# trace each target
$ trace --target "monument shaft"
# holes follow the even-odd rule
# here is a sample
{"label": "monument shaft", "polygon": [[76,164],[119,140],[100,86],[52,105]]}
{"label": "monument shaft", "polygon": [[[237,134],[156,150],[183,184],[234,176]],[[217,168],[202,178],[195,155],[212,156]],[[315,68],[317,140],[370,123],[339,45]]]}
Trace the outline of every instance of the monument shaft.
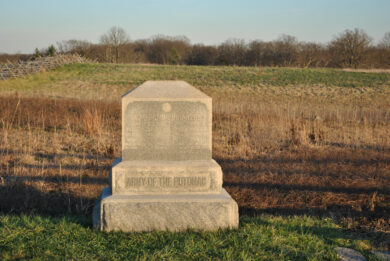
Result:
{"label": "monument shaft", "polygon": [[208,112],[207,106],[208,101],[203,102],[199,101],[142,101],[134,100],[126,104],[123,116],[124,121],[122,137],[123,151],[122,160],[204,160],[211,159],[211,116]]}

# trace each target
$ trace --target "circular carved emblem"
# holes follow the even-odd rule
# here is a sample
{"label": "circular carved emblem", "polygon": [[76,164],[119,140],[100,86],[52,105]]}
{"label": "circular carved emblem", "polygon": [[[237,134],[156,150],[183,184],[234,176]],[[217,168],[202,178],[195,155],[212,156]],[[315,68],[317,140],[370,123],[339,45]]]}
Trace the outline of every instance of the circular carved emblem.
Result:
{"label": "circular carved emblem", "polygon": [[162,110],[165,112],[170,112],[171,110],[171,105],[168,103],[164,103],[162,106]]}

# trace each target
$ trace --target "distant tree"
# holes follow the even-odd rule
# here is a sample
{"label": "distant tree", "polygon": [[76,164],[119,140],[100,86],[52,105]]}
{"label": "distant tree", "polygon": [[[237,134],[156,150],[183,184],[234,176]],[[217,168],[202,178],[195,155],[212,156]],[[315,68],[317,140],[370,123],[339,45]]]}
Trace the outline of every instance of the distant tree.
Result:
{"label": "distant tree", "polygon": [[340,66],[344,66],[357,68],[361,64],[365,57],[366,52],[372,40],[362,29],[355,28],[354,30],[346,30],[343,32],[332,41],[331,41],[329,45],[329,49],[335,62]]}
{"label": "distant tree", "polygon": [[42,55],[38,48],[35,48],[34,53],[32,57],[33,61],[34,60],[42,56]]}
{"label": "distant tree", "polygon": [[389,31],[385,33],[379,45],[380,48],[382,48],[390,50],[390,31]]}
{"label": "distant tree", "polygon": [[22,59],[34,59],[42,56],[53,55],[57,52],[64,53],[77,53],[96,62],[178,64],[201,65],[228,65],[251,66],[288,66],[311,67],[335,67],[390,68],[390,31],[386,33],[378,44],[372,46],[370,38],[362,29],[346,30],[336,36],[328,44],[321,44],[313,42],[299,42],[296,37],[289,35],[282,35],[274,41],[265,41],[257,40],[247,43],[240,39],[229,39],[217,46],[198,44],[192,45],[186,36],[171,36],[159,35],[146,39],[141,39],[131,43],[124,29],[117,27],[113,27],[101,36],[100,43],[95,44],[89,42],[72,39],[66,41],[58,42],[55,49],[53,45],[45,49],[36,49],[33,55],[22,56],[18,54],[12,55],[0,54],[0,61],[10,60],[15,61]]}
{"label": "distant tree", "polygon": [[12,54],[0,53],[0,64],[10,62],[15,63],[19,61],[28,61],[32,59],[34,59],[32,54],[22,54],[16,53],[18,54]]}
{"label": "distant tree", "polygon": [[130,41],[129,37],[125,31],[125,30],[120,27],[116,26],[110,28],[106,34],[102,35],[100,39],[101,43],[105,45],[109,48],[106,53],[111,53],[111,49],[113,49],[114,53],[115,62],[118,63],[119,61],[120,51],[120,47],[124,45]]}
{"label": "distant tree", "polygon": [[90,47],[85,50],[85,57],[90,58],[88,59],[94,60],[98,62],[112,62],[111,57],[109,58],[110,60],[107,59],[106,51],[107,47],[105,45],[99,44],[91,44]]}
{"label": "distant tree", "polygon": [[54,45],[50,45],[47,49],[46,52],[46,56],[55,56],[57,52],[56,47],[55,49]]}
{"label": "distant tree", "polygon": [[298,51],[298,41],[296,37],[289,35],[282,34],[277,40],[273,42],[274,50],[274,60],[276,64],[283,66],[292,66],[296,62]]}
{"label": "distant tree", "polygon": [[144,40],[138,40],[134,42],[134,62],[139,63],[145,63],[150,62],[147,57],[149,46],[149,44],[147,40],[143,39]]}
{"label": "distant tree", "polygon": [[64,41],[60,42],[57,42],[58,50],[61,53],[75,53],[85,56],[88,51],[88,49],[90,49],[92,44],[87,41],[84,41],[73,39]]}
{"label": "distant tree", "polygon": [[219,56],[218,61],[219,59],[219,64],[226,65],[245,65],[245,59],[246,55],[247,47],[244,40],[242,39],[233,39],[235,38],[227,40],[218,47]]}
{"label": "distant tree", "polygon": [[389,31],[387,32],[386,32],[378,45],[374,50],[375,53],[375,50],[377,55],[373,57],[373,59],[372,63],[376,65],[378,68],[378,64],[381,68],[389,68],[390,66],[390,31]]}
{"label": "distant tree", "polygon": [[163,64],[173,63],[176,64],[181,64],[190,51],[190,44],[188,38],[182,36],[178,36],[172,37],[161,35],[157,35],[148,40],[148,44],[147,48],[143,48],[146,50],[146,56],[149,62]]}
{"label": "distant tree", "polygon": [[168,60],[169,64],[180,64],[181,58],[180,54],[178,52],[175,47],[172,47],[169,52]]}
{"label": "distant tree", "polygon": [[324,66],[324,63],[322,58],[323,54],[325,48],[321,45],[317,43],[311,42],[302,42],[298,44],[298,50],[297,65],[303,67],[307,68],[308,67],[315,67]]}
{"label": "distant tree", "polygon": [[172,47],[170,39],[164,36],[158,35],[149,40],[149,47],[147,50],[147,56],[149,61],[153,63],[163,64],[167,64],[168,62],[169,53]]}
{"label": "distant tree", "polygon": [[206,46],[199,44],[197,44],[192,47],[192,49],[187,58],[187,63],[191,65],[215,65],[218,54],[218,49],[214,46]]}
{"label": "distant tree", "polygon": [[258,66],[264,64],[265,57],[265,44],[264,42],[259,40],[256,40],[249,43],[248,48],[246,62],[247,65]]}

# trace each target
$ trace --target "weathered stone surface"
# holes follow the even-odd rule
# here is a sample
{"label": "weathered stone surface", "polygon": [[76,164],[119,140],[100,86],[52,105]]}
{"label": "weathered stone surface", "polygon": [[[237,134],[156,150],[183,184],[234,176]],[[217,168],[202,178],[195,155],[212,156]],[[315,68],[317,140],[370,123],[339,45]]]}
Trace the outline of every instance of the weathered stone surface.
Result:
{"label": "weathered stone surface", "polygon": [[203,160],[201,161],[116,161],[112,168],[110,182],[113,195],[118,194],[125,194],[129,195],[142,194],[166,194],[181,193],[198,194],[203,193],[217,194],[221,192],[222,186],[222,171],[220,166],[213,160]]}
{"label": "weathered stone surface", "polygon": [[172,160],[176,161],[185,160],[206,160],[211,159],[211,143],[212,103],[211,98],[201,92],[187,83],[182,81],[148,81],[121,97],[122,99],[122,157],[123,161],[130,160]]}
{"label": "weathered stone surface", "polygon": [[117,231],[136,232],[158,230],[181,231],[189,228],[199,230],[216,230],[220,228],[238,228],[238,205],[222,187],[222,169],[211,157],[212,122],[212,107],[211,98],[185,82],[179,81],[148,81],[133,90],[122,96],[122,158],[115,160],[109,176],[110,187],[103,190],[102,194],[93,211],[93,223],[96,228],[106,231]]}
{"label": "weathered stone surface", "polygon": [[341,261],[365,261],[366,259],[357,251],[353,249],[342,247],[336,247],[335,249]]}
{"label": "weathered stone surface", "polygon": [[105,231],[112,231],[137,232],[158,230],[167,231],[181,231],[187,229],[214,231],[220,228],[238,228],[238,207],[236,203],[224,189],[220,194],[212,195],[208,194],[202,195],[130,195],[112,195],[109,186],[103,192],[100,200],[95,207],[93,217],[93,222],[95,227]]}

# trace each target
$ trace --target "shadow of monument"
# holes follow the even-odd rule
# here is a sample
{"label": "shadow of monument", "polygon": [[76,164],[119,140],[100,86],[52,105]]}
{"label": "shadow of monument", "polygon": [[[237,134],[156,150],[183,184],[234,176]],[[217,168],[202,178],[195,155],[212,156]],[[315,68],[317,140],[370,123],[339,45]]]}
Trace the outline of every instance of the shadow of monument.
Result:
{"label": "shadow of monument", "polygon": [[[81,159],[94,159],[98,160],[113,159],[117,158],[116,156],[112,155],[92,154],[84,153],[77,153],[79,154],[73,153],[46,153],[39,152],[35,153],[31,153],[32,156],[51,160],[55,158],[62,158],[69,157]],[[0,155],[3,154],[24,155],[27,153],[23,151],[8,149],[0,148]]]}
{"label": "shadow of monument", "polygon": [[28,214],[51,215],[78,215],[89,216],[97,199],[98,198],[93,198],[76,195],[68,191],[54,190],[46,192],[39,190],[33,186],[17,182],[6,185],[0,185],[0,198],[2,199],[0,205],[0,213],[13,214]]}
{"label": "shadow of monument", "polygon": [[386,189],[374,188],[357,188],[341,187],[317,186],[306,185],[284,184],[279,184],[263,182],[264,183],[260,183],[252,182],[254,183],[238,182],[224,182],[224,185],[228,187],[235,186],[243,188],[262,189],[277,189],[283,191],[303,191],[326,192],[342,193],[351,194],[371,194],[375,192],[386,195],[390,195],[390,190]]}
{"label": "shadow of monument", "polygon": [[[108,185],[108,173],[112,160],[115,156],[109,155],[76,153],[43,153],[39,152],[30,154],[35,158],[47,160],[46,164],[34,163],[26,163],[18,159],[20,155],[25,155],[26,153],[22,151],[0,148],[0,156],[9,155],[12,160],[5,164],[0,164],[0,213],[26,214],[31,213],[42,215],[78,215],[89,216],[96,201],[98,196],[84,191],[90,188],[94,189]],[[67,158],[88,159],[84,164],[67,164],[61,165],[54,159],[60,159]],[[86,186],[83,193],[74,188],[78,185]],[[104,160],[103,165],[94,163]],[[73,189],[68,188],[73,185]],[[15,174],[16,167],[18,169]]]}

